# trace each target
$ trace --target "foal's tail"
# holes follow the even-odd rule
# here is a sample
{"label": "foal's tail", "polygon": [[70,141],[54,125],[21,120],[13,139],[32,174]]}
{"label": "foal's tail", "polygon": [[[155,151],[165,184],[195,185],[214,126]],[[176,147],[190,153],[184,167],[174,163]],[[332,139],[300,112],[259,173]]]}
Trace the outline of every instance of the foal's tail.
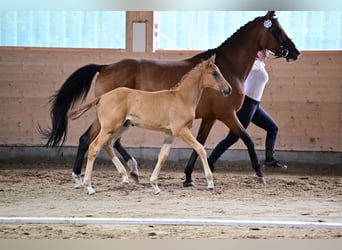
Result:
{"label": "foal's tail", "polygon": [[96,98],[84,105],[75,109],[70,110],[68,113],[68,117],[73,120],[75,120],[82,116],[83,114],[91,108],[96,105],[101,98],[102,97],[98,97]]}
{"label": "foal's tail", "polygon": [[86,97],[88,93],[91,86],[92,81],[96,73],[101,71],[102,65],[90,64],[84,66],[80,68],[70,75],[58,91],[54,95],[50,97],[51,108],[51,112],[52,128],[42,129],[39,125],[38,129],[41,135],[48,140],[46,144],[47,147],[54,147],[58,145],[62,146],[66,138],[67,134],[68,121],[67,114],[68,110],[73,106],[73,104],[79,100],[83,101]]}

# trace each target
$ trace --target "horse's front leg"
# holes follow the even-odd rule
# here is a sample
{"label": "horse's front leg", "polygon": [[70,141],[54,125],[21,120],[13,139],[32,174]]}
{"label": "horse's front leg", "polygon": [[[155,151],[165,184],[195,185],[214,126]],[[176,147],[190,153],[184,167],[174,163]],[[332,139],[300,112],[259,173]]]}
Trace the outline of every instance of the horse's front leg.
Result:
{"label": "horse's front leg", "polygon": [[252,139],[236,116],[233,117],[236,119],[226,122],[224,122],[231,130],[234,134],[240,137],[246,146],[248,150],[249,155],[255,174],[258,178],[259,182],[263,184],[266,184],[265,178],[264,178],[258,158],[256,153],[255,146],[255,145]]}
{"label": "horse's front leg", "polygon": [[173,136],[169,134],[165,134],[164,141],[159,154],[157,163],[150,178],[150,183],[152,187],[154,195],[155,194],[156,195],[160,193],[160,189],[158,186],[158,177],[160,173],[161,169],[169,154],[173,140]]}
{"label": "horse's front leg", "polygon": [[261,168],[257,155],[255,149],[254,143],[252,139],[246,131],[244,130],[240,137],[243,141],[244,143],[247,147],[250,158],[252,165],[253,168],[258,179],[260,183],[265,184],[266,184],[266,182],[263,174]]}
{"label": "horse's front leg", "polygon": [[213,176],[208,164],[206,151],[205,150],[203,145],[197,141],[193,135],[191,133],[190,129],[186,127],[181,130],[178,136],[180,138],[194,149],[200,157],[203,165],[205,177],[206,177],[208,185],[208,189],[213,189],[214,185]]}

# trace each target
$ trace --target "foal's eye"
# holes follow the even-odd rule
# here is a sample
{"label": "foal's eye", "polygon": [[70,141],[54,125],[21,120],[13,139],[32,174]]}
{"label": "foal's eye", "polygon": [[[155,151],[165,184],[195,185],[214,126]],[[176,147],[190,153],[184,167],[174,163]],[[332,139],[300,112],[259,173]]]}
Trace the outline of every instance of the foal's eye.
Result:
{"label": "foal's eye", "polygon": [[217,71],[213,71],[212,74],[214,78],[218,78],[219,77],[219,73]]}

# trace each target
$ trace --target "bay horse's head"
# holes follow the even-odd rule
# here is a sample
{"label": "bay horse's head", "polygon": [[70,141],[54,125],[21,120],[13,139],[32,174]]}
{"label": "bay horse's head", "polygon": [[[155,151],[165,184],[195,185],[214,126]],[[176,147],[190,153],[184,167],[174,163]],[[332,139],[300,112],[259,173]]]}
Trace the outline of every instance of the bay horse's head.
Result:
{"label": "bay horse's head", "polygon": [[263,42],[262,48],[271,50],[274,54],[276,58],[281,58],[281,57],[285,58],[288,62],[297,60],[300,55],[300,53],[293,42],[287,35],[279,23],[277,18],[275,18],[275,11],[268,11],[266,15],[262,17],[263,27],[267,32],[265,38]]}
{"label": "bay horse's head", "polygon": [[229,95],[232,91],[232,88],[220,71],[218,67],[215,63],[216,54],[213,54],[210,58],[203,62],[202,63],[203,70],[202,73],[202,83],[204,88],[211,88],[219,91],[225,96]]}

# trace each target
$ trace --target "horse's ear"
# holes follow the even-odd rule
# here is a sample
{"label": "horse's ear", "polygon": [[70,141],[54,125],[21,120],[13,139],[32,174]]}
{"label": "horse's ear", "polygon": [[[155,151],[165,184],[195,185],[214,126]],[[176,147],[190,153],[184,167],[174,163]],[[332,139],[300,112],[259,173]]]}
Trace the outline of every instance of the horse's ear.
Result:
{"label": "horse's ear", "polygon": [[266,19],[272,19],[270,18],[274,17],[275,13],[275,11],[268,11],[266,15]]}

